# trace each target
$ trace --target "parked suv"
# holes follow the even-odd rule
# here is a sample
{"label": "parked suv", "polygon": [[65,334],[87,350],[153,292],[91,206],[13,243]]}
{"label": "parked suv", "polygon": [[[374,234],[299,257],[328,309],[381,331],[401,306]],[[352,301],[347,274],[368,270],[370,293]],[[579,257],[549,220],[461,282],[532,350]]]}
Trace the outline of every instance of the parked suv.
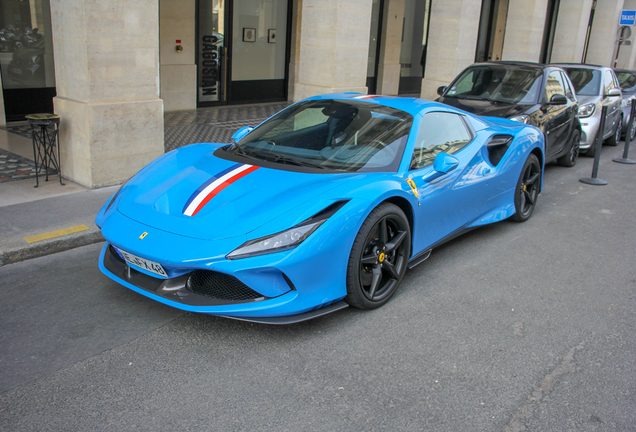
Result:
{"label": "parked suv", "polygon": [[618,80],[612,68],[593,65],[581,64],[557,64],[556,66],[562,67],[567,73],[575,88],[576,94],[580,104],[579,111],[579,117],[582,129],[580,148],[589,156],[594,156],[595,150],[594,144],[599,128],[602,107],[607,105],[607,115],[602,138],[609,146],[616,146],[621,139],[623,117],[621,107],[622,94]]}
{"label": "parked suv", "polygon": [[486,62],[471,65],[459,74],[448,87],[438,87],[439,102],[479,115],[507,118],[536,126],[544,132],[546,147],[546,163],[556,159],[560,165],[571,167],[575,165],[578,157],[581,128],[577,117],[578,103],[572,84],[563,70],[557,67],[525,62]]}
{"label": "parked suv", "polygon": [[[621,103],[623,114],[623,122],[622,133],[624,137],[627,133],[627,129],[631,121],[631,106],[636,98],[636,71],[615,68],[614,70],[620,85],[623,96]],[[636,134],[636,128],[632,128],[632,131],[630,139],[633,139]]]}

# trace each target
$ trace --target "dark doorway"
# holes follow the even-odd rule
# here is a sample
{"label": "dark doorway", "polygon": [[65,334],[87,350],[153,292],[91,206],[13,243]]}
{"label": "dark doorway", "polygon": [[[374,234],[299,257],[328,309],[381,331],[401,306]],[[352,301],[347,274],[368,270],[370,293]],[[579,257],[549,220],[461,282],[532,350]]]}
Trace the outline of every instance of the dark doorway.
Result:
{"label": "dark doorway", "polygon": [[368,94],[373,94],[377,92],[377,79],[381,41],[383,12],[384,0],[373,0],[372,10],[371,25],[369,41],[369,48],[366,85],[368,89]]}
{"label": "dark doorway", "polygon": [[560,0],[548,0],[545,25],[541,51],[540,62],[546,64],[550,64],[555,33]]}
{"label": "dark doorway", "polygon": [[13,0],[0,0],[0,72],[2,76],[2,87],[6,119],[8,121],[22,121],[28,113],[53,113],[53,98],[56,94],[50,9],[49,0],[33,0],[29,1]]}
{"label": "dark doorway", "polygon": [[425,67],[430,16],[431,0],[405,0],[404,20],[400,56],[400,63],[401,67],[398,94],[421,94],[422,79],[425,73]]}
{"label": "dark doorway", "polygon": [[481,10],[476,50],[475,55],[475,62],[494,61],[502,60],[503,43],[504,41],[509,0],[483,0]]}

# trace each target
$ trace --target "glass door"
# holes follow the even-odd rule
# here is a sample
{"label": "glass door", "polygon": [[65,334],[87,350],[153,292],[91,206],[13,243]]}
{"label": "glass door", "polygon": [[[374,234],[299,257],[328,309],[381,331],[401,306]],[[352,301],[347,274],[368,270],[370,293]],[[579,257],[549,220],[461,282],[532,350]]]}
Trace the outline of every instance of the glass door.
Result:
{"label": "glass door", "polygon": [[281,101],[287,99],[287,89],[289,54],[290,0],[198,0],[198,51],[197,55],[198,75],[198,106],[208,106],[221,104]]}
{"label": "glass door", "polygon": [[0,69],[2,76],[2,88],[7,122],[23,120],[26,114],[53,112],[53,98],[56,94],[55,89],[55,76],[49,0],[0,0]]}

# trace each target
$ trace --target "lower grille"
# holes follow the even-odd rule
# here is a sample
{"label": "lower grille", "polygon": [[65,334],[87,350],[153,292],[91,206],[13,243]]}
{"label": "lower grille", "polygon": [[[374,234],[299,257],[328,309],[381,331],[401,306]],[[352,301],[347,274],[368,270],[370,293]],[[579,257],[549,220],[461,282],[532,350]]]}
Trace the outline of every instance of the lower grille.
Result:
{"label": "lower grille", "polygon": [[186,289],[193,293],[221,300],[231,300],[238,301],[253,300],[264,297],[250,288],[234,277],[226,274],[207,270],[196,270],[190,276],[186,284]]}

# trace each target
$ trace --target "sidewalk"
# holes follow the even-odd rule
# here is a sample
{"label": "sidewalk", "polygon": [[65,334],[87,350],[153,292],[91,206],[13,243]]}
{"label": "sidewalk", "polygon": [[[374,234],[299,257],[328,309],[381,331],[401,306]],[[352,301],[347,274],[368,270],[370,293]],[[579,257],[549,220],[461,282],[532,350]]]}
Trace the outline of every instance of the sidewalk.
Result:
{"label": "sidewalk", "polygon": [[[35,179],[25,174],[21,180],[12,172],[12,180],[0,182],[0,266],[46,255],[102,241],[101,233],[93,221],[98,211],[119,186],[90,190],[64,178],[65,186],[60,185],[57,175],[52,176],[47,183],[40,176],[40,186],[34,189]],[[166,113],[164,117],[166,151],[196,142],[230,142],[231,135],[239,128],[246,125],[256,125],[285,107],[289,103],[270,103],[266,104],[210,108]],[[25,126],[20,124],[0,129],[0,149],[4,154],[15,155],[14,160],[32,162],[32,143],[25,133]]]}

